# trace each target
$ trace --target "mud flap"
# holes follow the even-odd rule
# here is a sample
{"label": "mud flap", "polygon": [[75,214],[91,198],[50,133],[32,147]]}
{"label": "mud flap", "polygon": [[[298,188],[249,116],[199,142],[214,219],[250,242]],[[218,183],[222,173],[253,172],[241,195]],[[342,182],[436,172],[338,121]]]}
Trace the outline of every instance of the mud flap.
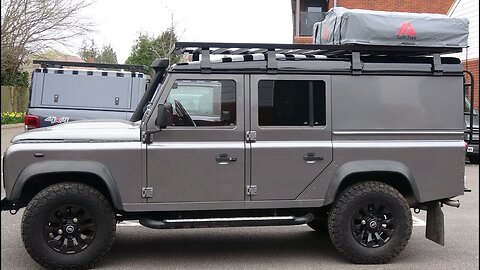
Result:
{"label": "mud flap", "polygon": [[444,246],[444,215],[442,211],[440,202],[432,202],[428,204],[426,226],[426,238],[440,245]]}

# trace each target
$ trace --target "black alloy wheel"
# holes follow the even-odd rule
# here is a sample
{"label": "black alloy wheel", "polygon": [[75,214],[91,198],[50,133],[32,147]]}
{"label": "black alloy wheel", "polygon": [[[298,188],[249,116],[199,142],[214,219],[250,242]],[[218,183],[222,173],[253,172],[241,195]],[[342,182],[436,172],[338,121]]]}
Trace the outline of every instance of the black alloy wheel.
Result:
{"label": "black alloy wheel", "polygon": [[352,219],[351,225],[351,229],[354,239],[360,244],[365,247],[372,248],[380,247],[388,243],[395,232],[396,221],[391,212],[385,205],[376,203],[372,203],[359,207]]}
{"label": "black alloy wheel", "polygon": [[96,228],[95,218],[92,215],[88,209],[78,205],[63,205],[54,210],[46,220],[44,228],[44,236],[49,247],[58,252],[64,254],[75,254],[81,252],[91,244],[95,238]]}

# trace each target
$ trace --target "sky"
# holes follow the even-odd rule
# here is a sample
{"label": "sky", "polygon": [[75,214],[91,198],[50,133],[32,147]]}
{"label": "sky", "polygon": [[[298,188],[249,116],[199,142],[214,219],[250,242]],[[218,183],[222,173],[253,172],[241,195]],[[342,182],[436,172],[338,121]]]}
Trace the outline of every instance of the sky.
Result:
{"label": "sky", "polygon": [[[102,0],[94,0],[93,4],[84,10],[83,14],[95,24],[95,31],[88,34],[86,38],[92,38],[99,47],[110,44],[117,54],[118,62],[123,63],[128,58],[135,40],[141,32],[157,36],[172,25],[172,16],[176,31],[180,41],[215,42],[275,43],[292,43],[292,29],[291,0],[196,0]],[[68,54],[76,55],[84,37],[71,41],[72,47],[60,49]]]}

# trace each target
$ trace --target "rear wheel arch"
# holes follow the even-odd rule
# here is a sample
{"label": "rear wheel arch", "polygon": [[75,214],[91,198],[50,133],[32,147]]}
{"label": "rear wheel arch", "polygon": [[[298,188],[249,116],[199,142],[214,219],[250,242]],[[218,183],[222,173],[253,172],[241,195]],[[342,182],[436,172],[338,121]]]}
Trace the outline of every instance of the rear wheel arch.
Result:
{"label": "rear wheel arch", "polygon": [[399,191],[407,200],[410,206],[413,206],[421,201],[414,179],[409,169],[403,164],[395,161],[375,160],[371,160],[367,161],[356,161],[346,163],[339,168],[335,174],[329,186],[325,200],[325,205],[331,204],[341,192],[350,186],[363,181],[375,181],[387,184]]}
{"label": "rear wheel arch", "polygon": [[24,169],[17,179],[11,193],[10,200],[19,201],[26,205],[38,192],[49,186],[63,182],[76,182],[85,184],[94,188],[104,195],[110,202],[115,210],[123,210],[123,206],[119,192],[115,182],[113,178],[106,168],[101,164],[97,162],[85,161],[46,161],[33,164]]}

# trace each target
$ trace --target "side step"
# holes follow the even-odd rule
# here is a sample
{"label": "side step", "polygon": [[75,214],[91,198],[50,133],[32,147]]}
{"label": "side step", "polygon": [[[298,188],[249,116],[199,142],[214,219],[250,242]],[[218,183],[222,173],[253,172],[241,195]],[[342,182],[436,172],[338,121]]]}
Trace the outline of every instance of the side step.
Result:
{"label": "side step", "polygon": [[196,219],[177,219],[155,220],[146,218],[138,220],[140,224],[146,227],[154,229],[169,229],[192,228],[204,228],[227,227],[240,227],[263,226],[301,225],[308,223],[314,219],[314,215],[310,213],[304,216],[298,217],[289,216],[277,217],[250,217],[228,218],[218,218]]}

